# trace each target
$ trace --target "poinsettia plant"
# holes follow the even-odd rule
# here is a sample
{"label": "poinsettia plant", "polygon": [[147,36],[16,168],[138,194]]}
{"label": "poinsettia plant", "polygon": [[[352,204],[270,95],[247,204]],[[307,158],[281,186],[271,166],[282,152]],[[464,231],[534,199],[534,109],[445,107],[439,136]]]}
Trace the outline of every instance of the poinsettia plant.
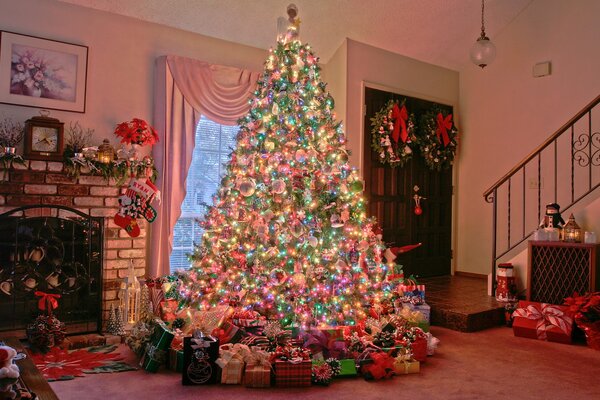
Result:
{"label": "poinsettia plant", "polygon": [[142,119],[134,118],[135,119],[118,124],[114,132],[116,136],[121,137],[121,143],[129,144],[148,145],[152,145],[159,141],[157,132],[152,126]]}
{"label": "poinsettia plant", "polygon": [[584,319],[588,322],[600,321],[600,291],[583,295],[579,295],[578,293],[574,293],[573,296],[565,299],[565,305],[569,306],[569,310],[574,313],[576,319]]}

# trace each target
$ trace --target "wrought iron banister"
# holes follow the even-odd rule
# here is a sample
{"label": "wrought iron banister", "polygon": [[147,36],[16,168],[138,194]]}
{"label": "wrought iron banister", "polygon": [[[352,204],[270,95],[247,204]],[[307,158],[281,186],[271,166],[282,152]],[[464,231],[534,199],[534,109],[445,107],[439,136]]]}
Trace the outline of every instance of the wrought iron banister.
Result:
{"label": "wrought iron banister", "polygon": [[[600,111],[600,94],[493,185],[483,193],[485,201],[493,205],[492,224],[492,282],[495,282],[495,270],[498,260],[526,241],[538,226],[542,216],[542,204],[551,203],[559,203],[566,204],[562,211],[568,210],[600,186],[600,173],[592,167],[600,167]],[[529,188],[538,190],[534,196],[528,194],[527,179],[529,179]],[[549,182],[549,187],[543,188],[543,181]],[[559,147],[569,151],[559,153]],[[499,220],[505,220],[506,223],[499,224]],[[594,120],[591,113],[596,110]]]}

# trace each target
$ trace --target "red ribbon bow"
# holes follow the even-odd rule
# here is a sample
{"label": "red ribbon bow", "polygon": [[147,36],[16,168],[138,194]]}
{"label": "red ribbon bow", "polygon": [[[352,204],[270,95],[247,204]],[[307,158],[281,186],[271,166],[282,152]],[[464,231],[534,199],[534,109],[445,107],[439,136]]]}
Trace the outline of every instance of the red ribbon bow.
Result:
{"label": "red ribbon bow", "polygon": [[567,335],[571,333],[572,318],[557,307],[546,303],[541,303],[539,309],[533,305],[529,305],[525,308],[518,308],[513,314],[513,316],[522,317],[536,321],[536,330],[538,339],[544,340],[547,338],[546,331],[551,328],[556,327]]}
{"label": "red ribbon bow", "polygon": [[[408,118],[407,108],[403,105],[400,109],[397,104],[394,104],[391,117],[394,121],[394,127],[392,135],[393,140],[397,143],[399,138],[401,138],[403,142],[406,142],[408,138],[408,134],[406,126],[406,121]],[[400,133],[400,126],[403,129]]]}
{"label": "red ribbon bow", "polygon": [[[442,141],[445,147],[450,143],[450,139],[448,134],[448,130],[452,129],[452,114],[447,115],[445,119],[440,111],[437,116],[437,126],[436,133],[438,140]],[[440,138],[441,135],[441,140]]]}
{"label": "red ribbon bow", "polygon": [[52,310],[58,308],[58,303],[57,299],[62,296],[58,294],[51,294],[40,291],[34,292],[35,296],[40,296],[38,303],[38,308],[43,311],[47,310],[50,315]]}

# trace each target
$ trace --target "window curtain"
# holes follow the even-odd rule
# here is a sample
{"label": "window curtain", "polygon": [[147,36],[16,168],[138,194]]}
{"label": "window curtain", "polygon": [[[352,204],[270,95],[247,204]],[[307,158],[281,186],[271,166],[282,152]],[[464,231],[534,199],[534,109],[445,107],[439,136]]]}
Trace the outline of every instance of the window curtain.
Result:
{"label": "window curtain", "polygon": [[212,64],[179,56],[162,56],[156,60],[156,96],[155,100],[154,125],[159,134],[160,140],[153,148],[153,155],[158,173],[157,186],[161,192],[161,203],[157,206],[158,216],[151,226],[149,275],[153,277],[169,274],[170,270],[169,258],[173,242],[173,229],[181,213],[181,205],[186,195],[185,184],[193,153],[196,127],[202,115],[222,125],[235,125],[238,119],[246,114],[249,109],[248,99],[255,88],[259,72]]}

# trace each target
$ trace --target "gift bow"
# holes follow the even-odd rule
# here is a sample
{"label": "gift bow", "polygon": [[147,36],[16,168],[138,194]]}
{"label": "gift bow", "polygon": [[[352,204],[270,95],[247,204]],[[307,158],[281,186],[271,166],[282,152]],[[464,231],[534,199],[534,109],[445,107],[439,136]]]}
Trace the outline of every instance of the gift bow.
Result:
{"label": "gift bow", "polygon": [[194,350],[202,348],[209,348],[213,340],[206,338],[192,338],[191,341],[191,348]]}
{"label": "gift bow", "polygon": [[259,365],[268,367],[272,369],[272,365],[269,360],[270,354],[263,350],[251,349],[247,356],[246,361],[248,365]]}
{"label": "gift bow", "polygon": [[40,296],[38,303],[38,307],[41,311],[46,310],[50,313],[54,309],[58,308],[58,303],[57,298],[59,298],[62,296],[59,294],[51,294],[40,291],[34,291],[35,296]]}
{"label": "gift bow", "polygon": [[224,368],[233,360],[238,360],[243,363],[246,358],[250,352],[250,350],[247,345],[239,344],[232,345],[230,344],[226,344],[221,346],[220,345],[219,358],[214,362],[222,368]]}
{"label": "gift bow", "polygon": [[165,361],[166,357],[166,351],[158,348],[156,345],[150,344],[149,343],[147,350],[147,356],[152,360],[158,363],[162,363]]}
{"label": "gift bow", "polygon": [[538,339],[543,340],[547,339],[546,330],[556,327],[565,334],[570,334],[572,323],[573,322],[572,318],[557,307],[546,303],[541,303],[539,309],[533,305],[529,305],[525,308],[519,308],[513,313],[513,317],[522,317],[533,320],[537,322],[536,329]]}
{"label": "gift bow", "polygon": [[[443,142],[444,146],[446,146],[450,143],[450,139],[448,135],[448,130],[452,129],[452,114],[448,115],[444,118],[441,112],[437,114],[437,123],[436,134],[439,140]],[[441,135],[441,140],[440,138]]]}
{"label": "gift bow", "polygon": [[[406,121],[408,118],[408,113],[406,108],[403,104],[402,108],[399,108],[397,104],[394,104],[392,111],[392,118],[394,121],[394,128],[392,134],[393,139],[397,144],[399,137],[405,143],[408,138],[408,134],[406,126]],[[400,133],[400,126],[403,129]]]}

